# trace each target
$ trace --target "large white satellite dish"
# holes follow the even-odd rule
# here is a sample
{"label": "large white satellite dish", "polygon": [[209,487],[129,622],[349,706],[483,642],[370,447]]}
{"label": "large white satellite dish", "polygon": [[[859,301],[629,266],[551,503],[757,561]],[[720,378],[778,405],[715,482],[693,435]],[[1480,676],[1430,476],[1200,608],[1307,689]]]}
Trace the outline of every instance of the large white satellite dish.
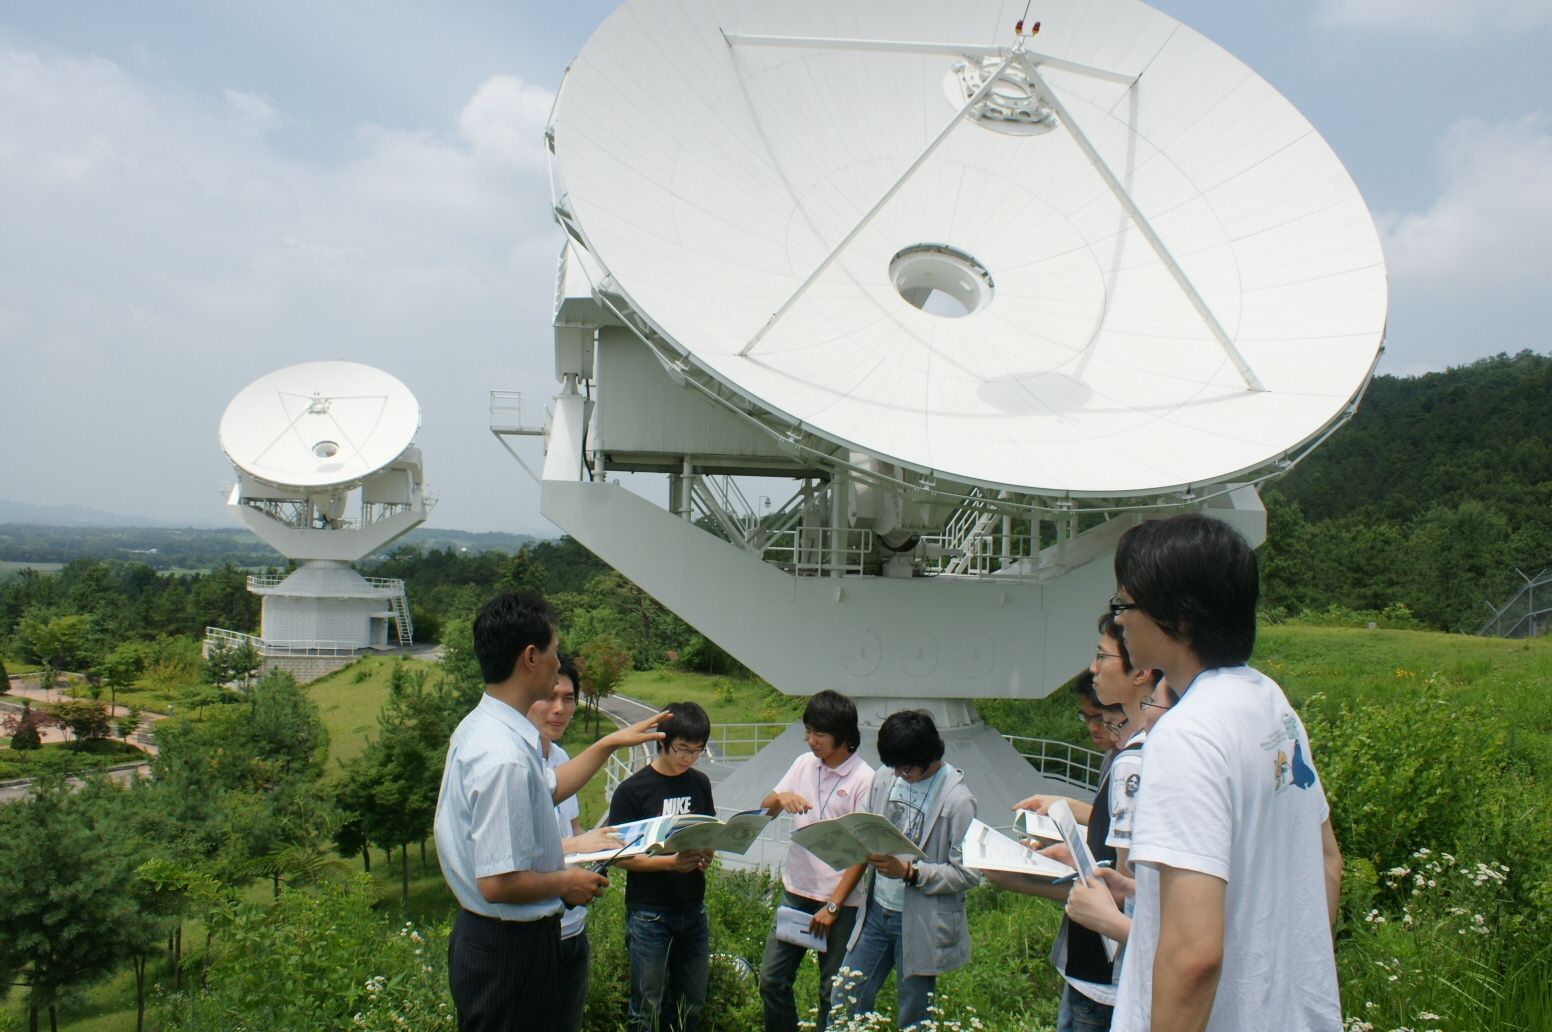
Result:
{"label": "large white satellite dish", "polygon": [[364,364],[342,361],[324,361],[294,365],[269,374],[248,385],[229,404],[219,425],[221,449],[239,470],[268,485],[300,488],[354,485],[396,462],[412,444],[421,422],[417,401],[406,386],[390,374]]}
{"label": "large white satellite dish", "polygon": [[[838,3],[627,0],[594,35],[567,73],[551,130],[561,217],[598,269],[600,293],[620,297],[682,363],[803,432],[954,482],[1045,496],[1130,498],[1248,477],[1291,456],[1341,419],[1368,380],[1382,345],[1388,291],[1375,225],[1349,174],[1309,122],[1255,72],[1198,33],[1136,0],[1038,0],[1039,36],[1014,38],[1023,3],[866,0]],[[305,449],[282,462],[289,477],[309,464]]]}

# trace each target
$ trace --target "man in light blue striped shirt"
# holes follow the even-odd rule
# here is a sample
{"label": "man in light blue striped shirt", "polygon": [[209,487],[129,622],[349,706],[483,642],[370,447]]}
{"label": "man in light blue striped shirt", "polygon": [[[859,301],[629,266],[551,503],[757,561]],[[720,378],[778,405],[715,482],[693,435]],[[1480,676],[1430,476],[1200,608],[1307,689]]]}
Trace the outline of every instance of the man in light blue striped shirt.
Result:
{"label": "man in light blue striped shirt", "polygon": [[549,698],[557,679],[556,618],[550,605],[533,592],[500,595],[484,605],[474,621],[474,650],[488,687],[478,706],[466,716],[452,736],[444,768],[435,824],[439,860],[447,882],[462,907],[449,941],[449,978],[461,1032],[547,1032],[562,1025],[559,979],[560,914],[565,905],[584,905],[603,893],[609,880],[587,869],[566,867],[553,805],[571,795],[596,772],[613,749],[662,737],[648,729],[666,713],[606,737],[560,768],[550,771],[542,759],[539,732],[525,715],[537,700]]}

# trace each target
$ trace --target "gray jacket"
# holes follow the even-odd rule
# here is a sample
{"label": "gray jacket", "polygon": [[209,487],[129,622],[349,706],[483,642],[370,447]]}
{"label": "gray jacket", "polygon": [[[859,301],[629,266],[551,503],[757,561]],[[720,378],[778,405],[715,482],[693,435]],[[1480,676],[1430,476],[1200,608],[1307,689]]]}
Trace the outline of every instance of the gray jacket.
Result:
{"label": "gray jacket", "polygon": [[[945,767],[943,788],[938,792],[935,808],[924,816],[923,859],[915,861],[918,878],[916,886],[905,886],[902,919],[903,955],[898,959],[901,976],[938,975],[958,969],[970,961],[970,946],[964,894],[981,882],[980,873],[962,866],[962,844],[977,805],[959,769]],[[884,814],[894,778],[883,768],[873,779],[867,809],[874,814]],[[865,884],[869,903],[872,899],[875,874],[870,867]],[[852,942],[859,936],[864,922],[859,921]],[[869,912],[865,903],[862,914]]]}

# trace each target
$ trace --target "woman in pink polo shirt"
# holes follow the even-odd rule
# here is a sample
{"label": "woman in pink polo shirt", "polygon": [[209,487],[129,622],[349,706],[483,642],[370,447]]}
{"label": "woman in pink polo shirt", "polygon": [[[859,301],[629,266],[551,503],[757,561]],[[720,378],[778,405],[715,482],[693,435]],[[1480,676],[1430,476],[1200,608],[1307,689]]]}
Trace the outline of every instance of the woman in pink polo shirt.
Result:
{"label": "woman in pink polo shirt", "polygon": [[[827,689],[812,696],[802,716],[810,752],[799,757],[762,804],[772,816],[783,811],[793,814],[793,831],[821,820],[833,819],[866,808],[874,770],[855,753],[861,742],[856,707],[848,697]],[[843,961],[863,895],[859,886],[866,863],[838,873],[795,842],[783,868],[783,890],[780,905],[810,913],[809,932],[826,940],[829,948],[818,954],[820,973],[816,1030],[827,1028],[830,986]],[[760,987],[766,1032],[797,1032],[799,1020],[792,987],[807,948],[778,939],[774,924],[766,943],[760,971]]]}

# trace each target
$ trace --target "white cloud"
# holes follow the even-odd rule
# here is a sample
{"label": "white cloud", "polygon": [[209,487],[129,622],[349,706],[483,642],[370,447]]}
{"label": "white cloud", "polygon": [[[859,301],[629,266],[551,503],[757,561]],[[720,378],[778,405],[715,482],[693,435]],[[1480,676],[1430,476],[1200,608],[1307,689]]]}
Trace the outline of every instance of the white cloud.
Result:
{"label": "white cloud", "polygon": [[217,451],[214,426],[230,396],[254,377],[288,363],[341,356],[380,365],[404,379],[421,399],[429,476],[444,496],[440,524],[527,529],[540,525],[535,506],[520,496],[517,469],[484,430],[484,391],[514,387],[548,393],[547,324],[558,232],[550,220],[541,136],[553,95],[508,74],[488,78],[442,130],[360,126],[349,159],[330,164],[290,158],[276,139],[295,119],[262,96],[231,89],[213,97],[157,88],[105,60],[49,57],[0,45],[0,193],[6,197],[6,232],[0,236],[0,353],[7,398],[0,416],[0,474],[8,497],[87,504],[112,511],[223,521],[210,485],[230,472]]}
{"label": "white cloud", "polygon": [[1439,197],[1425,212],[1381,215],[1380,222],[1392,276],[1398,283],[1452,290],[1470,289],[1481,285],[1543,287],[1552,279],[1552,136],[1546,119],[1537,116],[1491,126],[1470,118],[1454,124],[1438,147],[1442,189]]}
{"label": "white cloud", "polygon": [[1552,0],[1320,0],[1317,10],[1317,20],[1328,26],[1374,27],[1427,35],[1446,36],[1468,34],[1483,28],[1511,31],[1552,24]]}
{"label": "white cloud", "polygon": [[1489,124],[1471,118],[1455,123],[1437,148],[1441,192],[1428,210],[1412,213],[1382,213],[1378,217],[1392,284],[1391,324],[1392,350],[1385,369],[1392,372],[1415,372],[1503,351],[1552,350],[1552,296],[1546,288],[1552,281],[1552,128],[1544,117]]}

